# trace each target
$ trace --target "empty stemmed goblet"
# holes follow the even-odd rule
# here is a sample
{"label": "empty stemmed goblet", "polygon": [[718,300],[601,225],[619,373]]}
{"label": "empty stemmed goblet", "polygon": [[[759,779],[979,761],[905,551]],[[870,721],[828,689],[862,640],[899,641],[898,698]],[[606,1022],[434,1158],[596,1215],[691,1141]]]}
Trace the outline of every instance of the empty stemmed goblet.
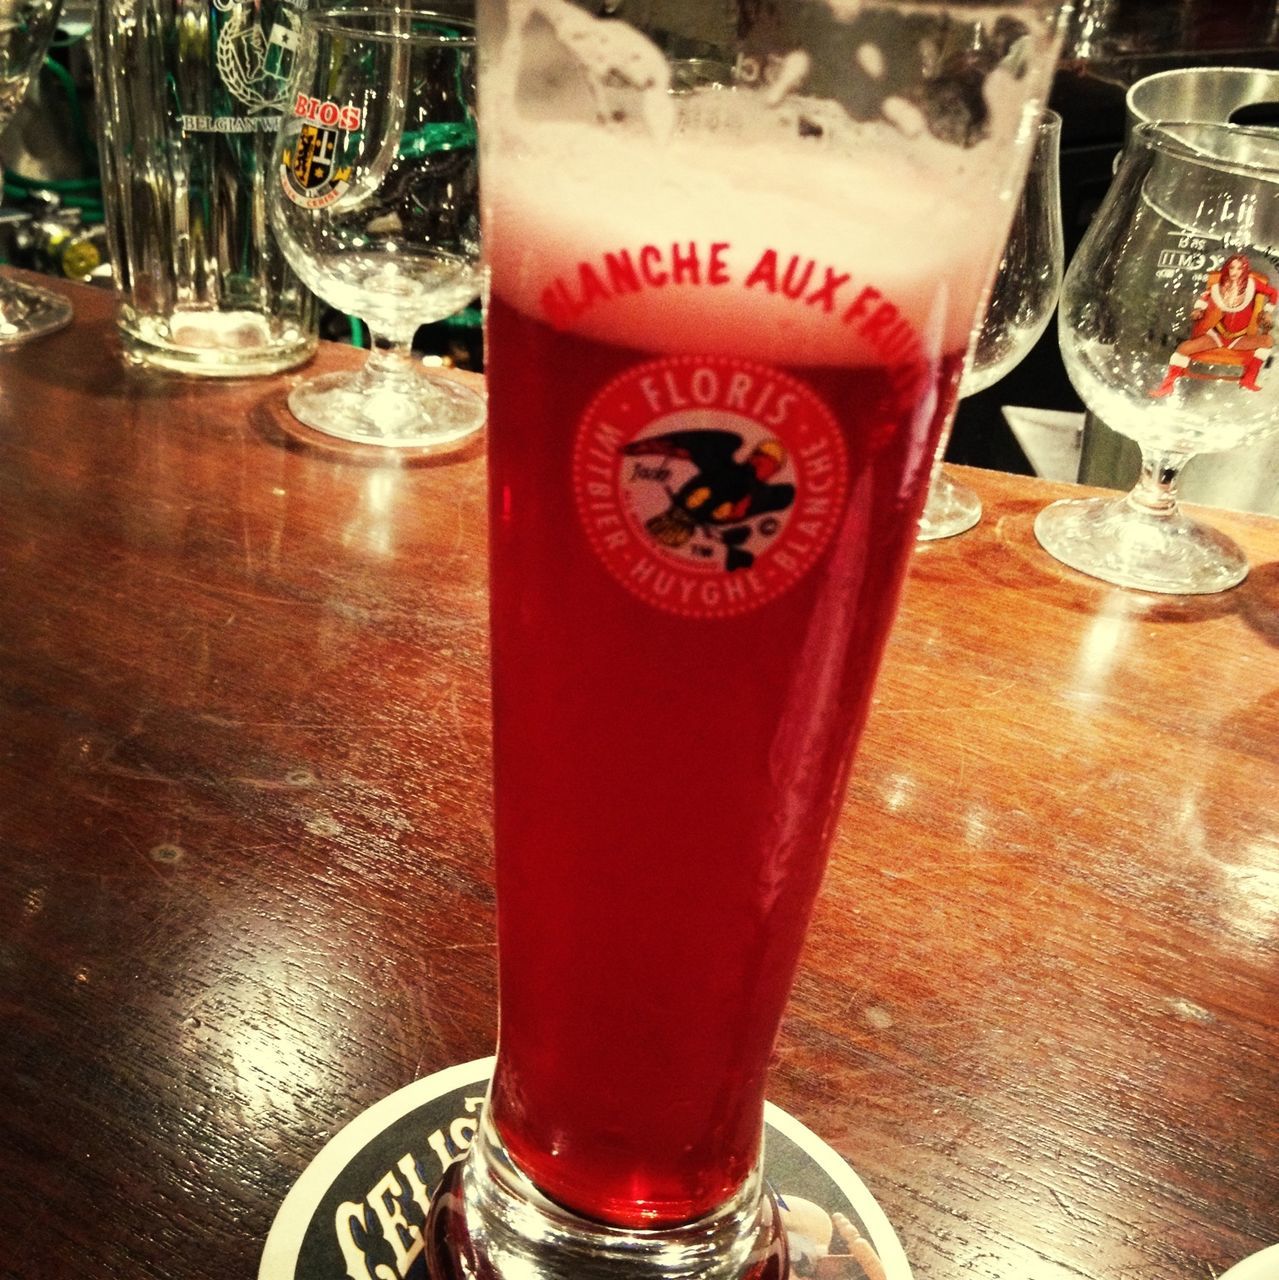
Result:
{"label": "empty stemmed goblet", "polygon": [[1279,295],[1279,137],[1272,132],[1217,124],[1164,122],[1134,129],[1114,181],[1065,277],[1059,321],[1061,347],[1068,374],[1087,407],[1107,424],[1137,441],[1142,451],[1142,473],[1133,491],[1122,497],[1055,502],[1037,516],[1034,532],[1043,547],[1068,566],[1117,585],[1170,594],[1208,594],[1236,585],[1247,575],[1247,560],[1233,540],[1181,512],[1175,495],[1178,476],[1191,455],[1239,448],[1279,429],[1279,378],[1265,371],[1272,351],[1272,322]]}
{"label": "empty stemmed goblet", "polygon": [[480,293],[474,26],[446,0],[428,6],[411,2],[386,7],[338,6],[305,13],[289,108],[277,137],[269,204],[271,225],[288,259],[307,286],[331,305],[367,321],[373,350],[359,372],[327,374],[301,383],[288,396],[291,413],[310,428],[345,439],[388,446],[453,447],[478,431],[484,422],[484,398],[453,379],[432,374],[411,353],[416,327],[448,317]]}
{"label": "empty stemmed goblet", "polygon": [[[1023,360],[1046,329],[1057,301],[1065,263],[1060,203],[1059,156],[1061,117],[1047,108],[1040,116],[1030,167],[981,326],[970,351],[959,395],[969,397],[995,384]],[[981,500],[972,489],[955,481],[942,465],[947,440],[944,436],[935,458],[927,502],[919,524],[918,541],[930,541],[953,536],[971,529],[981,518]]]}
{"label": "empty stemmed goblet", "polygon": [[[57,26],[62,0],[0,0],[0,129],[6,126],[23,100],[30,77],[42,62]],[[72,318],[72,307],[61,295],[0,275],[0,345],[13,345],[55,331],[65,326]]]}

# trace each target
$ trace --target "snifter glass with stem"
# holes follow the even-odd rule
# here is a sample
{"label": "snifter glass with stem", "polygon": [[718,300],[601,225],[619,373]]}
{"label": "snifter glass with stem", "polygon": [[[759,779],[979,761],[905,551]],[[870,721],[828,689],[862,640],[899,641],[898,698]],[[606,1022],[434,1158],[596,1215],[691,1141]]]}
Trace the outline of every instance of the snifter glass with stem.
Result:
{"label": "snifter glass with stem", "polygon": [[[31,76],[42,63],[57,27],[62,5],[60,0],[0,0],[0,130],[7,126],[23,100]],[[72,307],[67,300],[55,292],[25,283],[0,272],[0,346],[17,344],[62,329],[72,319]]]}
{"label": "snifter glass with stem", "polygon": [[1144,123],[1134,130],[1108,193],[1066,273],[1059,316],[1060,343],[1068,375],[1088,408],[1114,429],[1136,440],[1142,451],[1141,475],[1133,491],[1122,497],[1061,501],[1040,512],[1034,527],[1039,542],[1054,557],[1079,571],[1117,585],[1165,594],[1207,594],[1237,585],[1249,571],[1245,554],[1229,537],[1184,513],[1177,501],[1177,481],[1186,462],[1195,454],[1239,448],[1279,430],[1279,376],[1269,367],[1279,291],[1279,134],[1215,123]]}
{"label": "snifter glass with stem", "polygon": [[484,397],[456,380],[430,372],[412,353],[417,326],[446,318],[470,303],[480,292],[480,261],[474,27],[463,0],[399,0],[387,6],[333,5],[304,13],[289,104],[277,137],[269,202],[271,226],[297,275],[324,301],[368,323],[372,350],[359,372],[326,374],[302,382],[289,394],[289,409],[301,422],[322,433],[362,443],[420,449],[456,447],[482,428]]}
{"label": "snifter glass with stem", "polygon": [[[1009,236],[961,385],[961,398],[980,393],[1002,379],[1024,359],[1047,328],[1056,304],[1064,269],[1064,252],[1060,197],[1059,160],[1061,117],[1047,108],[1035,127],[1035,141],[1031,162]],[[955,536],[975,526],[981,515],[980,497],[968,486],[958,482],[943,466],[944,443],[939,449],[918,536],[924,542]]]}
{"label": "snifter glass with stem", "polygon": [[432,1277],[740,1280],[784,1275],[785,1240],[762,1178],[763,1107],[769,1062],[906,568],[937,439],[953,408],[974,315],[996,269],[1055,55],[1059,6],[1044,0],[939,5],[929,0],[758,4],[480,0],[486,321],[499,1032],[494,1078],[476,1139],[436,1192],[425,1234]]}

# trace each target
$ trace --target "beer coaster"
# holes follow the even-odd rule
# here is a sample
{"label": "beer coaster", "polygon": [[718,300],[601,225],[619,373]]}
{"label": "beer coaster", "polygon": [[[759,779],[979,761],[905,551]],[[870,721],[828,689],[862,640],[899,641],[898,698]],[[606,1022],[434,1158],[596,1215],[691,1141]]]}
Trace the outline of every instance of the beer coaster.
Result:
{"label": "beer coaster", "polygon": [[[494,1062],[492,1057],[457,1065],[403,1087],[354,1118],[326,1144],[286,1195],[269,1233],[259,1269],[260,1280],[426,1280],[421,1232],[431,1192],[446,1167],[471,1141]],[[789,1114],[766,1104],[765,1174],[779,1201],[788,1233],[793,1280],[912,1280],[908,1261],[889,1221],[860,1178],[835,1151]]]}
{"label": "beer coaster", "polygon": [[1250,1256],[1238,1263],[1221,1276],[1219,1280],[1279,1280],[1279,1243]]}

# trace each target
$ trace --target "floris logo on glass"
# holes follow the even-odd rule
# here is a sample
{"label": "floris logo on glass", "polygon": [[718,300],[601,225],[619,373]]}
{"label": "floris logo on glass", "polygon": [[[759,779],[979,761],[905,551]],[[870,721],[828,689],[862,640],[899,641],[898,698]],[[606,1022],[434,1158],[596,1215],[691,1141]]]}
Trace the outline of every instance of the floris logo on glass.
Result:
{"label": "floris logo on glass", "polygon": [[843,439],[831,411],[806,385],[776,369],[734,357],[686,357],[659,358],[634,366],[605,386],[583,415],[574,446],[574,485],[579,515],[593,549],[610,573],[633,595],[664,610],[693,618],[742,614],[778,596],[807,571],[828,544],[844,506],[846,465]]}
{"label": "floris logo on glass", "polygon": [[281,164],[281,179],[285,195],[296,204],[309,208],[321,208],[336,201],[350,186],[351,167],[339,165],[342,136],[360,130],[364,113],[357,107],[320,99],[298,93],[292,114],[303,122],[296,136],[284,151]]}

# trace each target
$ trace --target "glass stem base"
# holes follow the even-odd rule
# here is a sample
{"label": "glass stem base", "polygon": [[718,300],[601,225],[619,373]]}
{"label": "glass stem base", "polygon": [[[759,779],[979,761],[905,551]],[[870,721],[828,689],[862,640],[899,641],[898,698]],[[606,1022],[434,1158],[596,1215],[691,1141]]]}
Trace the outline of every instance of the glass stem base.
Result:
{"label": "glass stem base", "polygon": [[1121,497],[1056,501],[1038,514],[1033,530],[1041,546],[1056,559],[1079,572],[1119,586],[1163,594],[1184,595],[1211,594],[1231,588],[1243,580],[1249,571],[1246,556],[1234,541],[1222,533],[1185,515],[1174,503],[1154,509],[1140,494]]}
{"label": "glass stem base", "polygon": [[377,352],[360,371],[323,374],[299,383],[288,396],[289,411],[303,424],[327,435],[363,444],[420,449],[448,449],[459,447],[483,428],[487,416],[484,396],[452,378],[434,376],[409,359],[395,360]]}
{"label": "glass stem base", "polygon": [[0,347],[19,344],[57,331],[68,325],[74,316],[72,306],[61,294],[22,282],[9,277],[0,277]]}
{"label": "glass stem base", "polygon": [[657,1229],[629,1229],[585,1219],[546,1198],[512,1163],[486,1115],[466,1156],[449,1168],[433,1198],[424,1231],[429,1280],[784,1280],[789,1271],[786,1238],[776,1204],[764,1186],[758,1167],[733,1199],[713,1213],[692,1223]]}
{"label": "glass stem base", "polygon": [[951,537],[967,531],[979,522],[982,512],[981,502],[977,494],[969,488],[954,481],[942,467],[937,467],[931,480],[927,502],[918,524],[917,541],[931,541]]}

